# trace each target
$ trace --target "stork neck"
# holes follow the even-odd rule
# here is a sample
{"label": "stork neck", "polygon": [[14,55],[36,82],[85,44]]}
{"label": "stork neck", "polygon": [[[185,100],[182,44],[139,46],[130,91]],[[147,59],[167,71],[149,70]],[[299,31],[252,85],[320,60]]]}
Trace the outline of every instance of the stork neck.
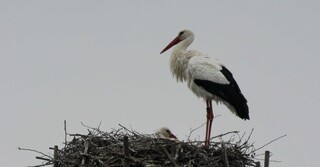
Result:
{"label": "stork neck", "polygon": [[181,82],[186,80],[187,76],[186,71],[188,64],[189,59],[186,53],[187,51],[184,49],[179,48],[174,50],[173,51],[170,60],[170,65],[171,71],[173,75],[177,80],[177,81],[181,81]]}
{"label": "stork neck", "polygon": [[173,75],[177,80],[178,81],[186,81],[187,77],[186,69],[187,69],[190,56],[188,56],[187,51],[188,46],[193,42],[194,37],[193,36],[189,36],[191,37],[187,38],[176,45],[174,49],[173,50],[170,61],[170,65],[171,71]]}
{"label": "stork neck", "polygon": [[193,37],[192,36],[188,38],[187,38],[176,45],[174,49],[173,48],[173,52],[185,52],[186,50],[190,45],[193,41]]}

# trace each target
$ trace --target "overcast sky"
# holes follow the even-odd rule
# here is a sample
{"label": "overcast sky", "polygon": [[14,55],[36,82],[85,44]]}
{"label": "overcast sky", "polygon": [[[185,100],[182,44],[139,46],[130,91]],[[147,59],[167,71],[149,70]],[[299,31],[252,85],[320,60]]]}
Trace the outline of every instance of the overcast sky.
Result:
{"label": "overcast sky", "polygon": [[[233,74],[247,99],[250,109],[250,121],[244,121],[236,117],[224,106],[214,106],[214,115],[221,115],[213,121],[212,136],[235,130],[248,133],[254,128],[251,140],[258,147],[284,134],[288,136],[264,148],[271,151],[273,160],[282,161],[278,163],[271,163],[273,167],[319,166],[319,136],[320,65],[320,1],[314,0],[278,0],[260,1],[252,0],[232,1],[228,0],[218,1],[145,1],[141,0],[129,1],[107,1],[51,0],[10,1],[0,0],[0,115],[0,167],[14,167],[40,164],[42,162],[35,159],[36,153],[18,151],[17,146],[30,148],[47,153],[52,153],[48,148],[54,145],[62,146],[64,139],[63,120],[67,120],[67,128],[70,133],[87,133],[86,129],[80,123],[96,127],[102,122],[101,130],[109,131],[121,124],[143,133],[151,133],[163,126],[169,127],[180,140],[185,140],[191,128],[196,128],[206,121],[205,103],[191,92],[185,83],[176,83],[170,72],[168,64],[171,50],[161,55],[159,53],[182,29],[189,28],[195,33],[195,39],[190,48],[206,53],[221,60]],[[191,137],[204,139],[205,127],[203,127]]]}

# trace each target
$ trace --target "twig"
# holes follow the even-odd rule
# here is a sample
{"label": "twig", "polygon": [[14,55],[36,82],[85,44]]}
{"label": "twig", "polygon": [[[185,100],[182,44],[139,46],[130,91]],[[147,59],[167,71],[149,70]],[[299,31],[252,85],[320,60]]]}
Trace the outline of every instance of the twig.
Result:
{"label": "twig", "polygon": [[231,131],[229,132],[215,136],[210,138],[210,140],[214,139],[215,138],[223,137],[224,136],[232,133],[236,133],[236,134],[240,132],[238,131]]}
{"label": "twig", "polygon": [[[269,162],[279,163],[283,162],[278,160],[273,160],[269,159]],[[253,158],[256,160],[260,161],[264,161],[264,158]],[[265,155],[265,152],[262,154]],[[271,155],[270,156],[271,158]]]}
{"label": "twig", "polygon": [[36,155],[36,159],[44,160],[49,162],[53,162],[53,160],[51,159],[41,157],[37,156]]}
{"label": "twig", "polygon": [[99,130],[102,123],[100,120],[97,130],[98,128]]}
{"label": "twig", "polygon": [[[82,121],[81,124],[81,125],[90,129],[92,129],[98,132],[99,133],[101,133],[100,129],[91,127],[84,124],[83,123]],[[99,125],[100,127],[100,124]]]}
{"label": "twig", "polygon": [[64,130],[65,140],[64,144],[65,142],[65,148],[67,144],[67,131],[66,124],[66,120],[64,120]]}
{"label": "twig", "polygon": [[130,130],[124,126],[120,124],[118,125],[127,131],[125,132],[129,132],[134,135],[140,135],[136,133],[132,130]]}
{"label": "twig", "polygon": [[31,166],[27,166],[29,167],[41,167],[51,165],[53,164],[49,162],[39,165]]}
{"label": "twig", "polygon": [[53,159],[54,158],[41,152],[36,150],[30,149],[29,149],[18,147],[18,150],[28,151],[35,152],[49,158],[49,159]]}
{"label": "twig", "polygon": [[254,129],[252,129],[248,137],[244,143],[246,143],[244,144],[248,143],[249,139],[250,141],[251,136],[253,133]]}
{"label": "twig", "polygon": [[[199,129],[205,125],[207,123],[202,123],[202,124],[194,129],[190,128],[190,132],[188,136],[187,137],[187,141],[190,141],[190,138],[193,132]],[[215,119],[221,116],[222,115],[217,115],[213,118]]]}
{"label": "twig", "polygon": [[267,143],[256,149],[255,149],[249,153],[255,152],[261,149],[275,141],[276,141],[282,138],[287,136],[288,135],[283,135],[279,137],[275,139],[274,139]]}
{"label": "twig", "polygon": [[198,128],[197,126],[195,129],[192,129],[191,127],[190,132],[187,138],[189,142],[190,140],[190,138],[193,132],[199,129],[205,125],[207,123],[205,123],[201,124]]}

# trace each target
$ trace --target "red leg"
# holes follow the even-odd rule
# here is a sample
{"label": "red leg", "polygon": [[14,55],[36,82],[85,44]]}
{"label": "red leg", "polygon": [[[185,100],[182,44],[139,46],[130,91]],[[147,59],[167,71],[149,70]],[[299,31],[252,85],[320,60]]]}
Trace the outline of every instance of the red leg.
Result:
{"label": "red leg", "polygon": [[211,100],[207,100],[206,102],[207,106],[207,115],[206,130],[205,144],[207,147],[210,143],[211,134],[211,130],[213,118],[214,117],[213,115],[212,102]]}
{"label": "red leg", "polygon": [[206,112],[207,110],[206,119],[207,117],[206,125],[206,129],[205,142],[206,147],[209,143],[208,138],[209,123],[210,111],[211,111],[210,106],[210,100],[206,100],[206,106],[207,104]]}
{"label": "red leg", "polygon": [[214,116],[213,113],[212,102],[210,99],[210,108],[211,110],[209,114],[210,114],[209,117],[209,123],[208,138],[208,145],[210,143],[211,133],[212,124]]}

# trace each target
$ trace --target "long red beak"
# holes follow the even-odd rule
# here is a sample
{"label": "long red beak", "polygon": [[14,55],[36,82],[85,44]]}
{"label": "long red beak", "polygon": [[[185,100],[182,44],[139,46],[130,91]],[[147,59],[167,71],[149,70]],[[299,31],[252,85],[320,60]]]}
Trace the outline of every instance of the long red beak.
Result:
{"label": "long red beak", "polygon": [[173,46],[180,42],[179,36],[178,36],[169,43],[171,44],[169,44],[162,50],[160,54],[161,54],[169,49]]}

